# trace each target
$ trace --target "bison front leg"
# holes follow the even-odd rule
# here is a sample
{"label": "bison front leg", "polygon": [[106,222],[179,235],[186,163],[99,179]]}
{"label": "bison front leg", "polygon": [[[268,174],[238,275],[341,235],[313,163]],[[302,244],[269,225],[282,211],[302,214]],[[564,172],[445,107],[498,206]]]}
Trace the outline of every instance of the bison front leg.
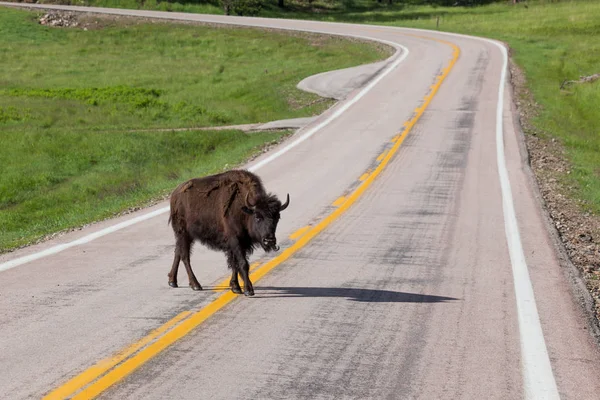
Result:
{"label": "bison front leg", "polygon": [[243,262],[240,269],[240,272],[244,281],[244,295],[249,296],[254,296],[254,289],[249,277],[249,266],[248,262],[244,256]]}
{"label": "bison front leg", "polygon": [[241,289],[238,280],[238,273],[242,277],[244,284],[244,294],[247,296],[254,296],[254,291],[253,286],[249,278],[249,265],[245,254],[242,250],[238,248],[240,246],[233,246],[235,249],[228,252],[228,261],[231,268],[233,269],[230,283],[231,289],[234,293],[241,293]]}
{"label": "bison front leg", "polygon": [[236,258],[232,252],[227,252],[227,260],[228,266],[232,271],[232,275],[230,281],[230,287],[232,292],[237,294],[241,294],[242,292],[238,279],[238,264]]}
{"label": "bison front leg", "polygon": [[246,255],[240,252],[237,257],[238,261],[238,270],[244,282],[244,295],[249,296],[254,296],[254,289],[249,277],[249,264]]}

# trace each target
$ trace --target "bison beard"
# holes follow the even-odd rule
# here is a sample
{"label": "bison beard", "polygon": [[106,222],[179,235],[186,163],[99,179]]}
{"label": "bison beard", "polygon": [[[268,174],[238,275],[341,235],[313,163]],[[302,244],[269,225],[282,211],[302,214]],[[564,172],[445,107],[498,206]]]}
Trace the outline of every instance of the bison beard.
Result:
{"label": "bison beard", "polygon": [[188,275],[190,286],[193,290],[203,290],[193,272],[190,263],[190,253],[193,242],[197,240],[211,249],[222,251],[226,254],[228,266],[232,271],[230,287],[234,293],[242,293],[238,279],[238,273],[244,281],[244,295],[253,296],[254,292],[249,276],[248,257],[259,244],[266,252],[279,250],[275,236],[276,228],[280,218],[280,213],[289,206],[289,193],[285,204],[281,203],[275,195],[267,194],[259,177],[246,170],[234,170],[219,174],[190,180],[181,184],[173,191],[170,201],[170,213],[169,222],[172,226],[176,241],[173,265],[168,275],[170,287],[178,287],[177,274],[180,261],[184,264]]}

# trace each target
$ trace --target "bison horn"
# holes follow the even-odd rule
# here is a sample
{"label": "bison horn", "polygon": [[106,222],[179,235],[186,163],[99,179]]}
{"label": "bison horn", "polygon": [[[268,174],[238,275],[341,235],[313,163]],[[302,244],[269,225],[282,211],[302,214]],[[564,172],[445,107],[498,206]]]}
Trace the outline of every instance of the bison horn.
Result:
{"label": "bison horn", "polygon": [[249,191],[246,195],[245,199],[245,203],[248,208],[254,208],[256,204],[251,204],[249,201],[249,193],[250,195]]}
{"label": "bison horn", "polygon": [[280,207],[280,211],[282,211],[286,209],[288,207],[290,200],[289,194],[287,194],[287,199],[285,203]]}

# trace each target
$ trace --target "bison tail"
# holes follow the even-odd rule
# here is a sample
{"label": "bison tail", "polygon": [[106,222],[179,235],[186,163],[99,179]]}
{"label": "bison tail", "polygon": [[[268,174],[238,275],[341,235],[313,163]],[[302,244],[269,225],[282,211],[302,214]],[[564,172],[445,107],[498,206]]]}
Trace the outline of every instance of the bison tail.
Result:
{"label": "bison tail", "polygon": [[168,220],[168,225],[172,225],[171,224],[176,216],[176,211],[171,206],[170,214]]}

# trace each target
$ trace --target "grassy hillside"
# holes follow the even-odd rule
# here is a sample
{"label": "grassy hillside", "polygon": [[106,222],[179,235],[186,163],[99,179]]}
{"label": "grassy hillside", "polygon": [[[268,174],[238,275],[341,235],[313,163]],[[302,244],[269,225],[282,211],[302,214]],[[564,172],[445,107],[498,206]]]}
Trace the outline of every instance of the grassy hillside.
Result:
{"label": "grassy hillside", "polygon": [[268,143],[280,138],[282,133],[245,134],[238,131],[155,131],[159,128],[204,127],[275,120],[317,114],[332,103],[294,88],[302,78],[323,71],[374,61],[388,55],[383,50],[358,42],[312,35],[288,35],[251,29],[210,28],[190,25],[102,19],[85,21],[89,29],[48,27],[37,24],[36,13],[0,7],[0,143],[0,253],[50,233],[84,224],[141,204],[165,194],[184,179],[214,172],[241,163]]}

